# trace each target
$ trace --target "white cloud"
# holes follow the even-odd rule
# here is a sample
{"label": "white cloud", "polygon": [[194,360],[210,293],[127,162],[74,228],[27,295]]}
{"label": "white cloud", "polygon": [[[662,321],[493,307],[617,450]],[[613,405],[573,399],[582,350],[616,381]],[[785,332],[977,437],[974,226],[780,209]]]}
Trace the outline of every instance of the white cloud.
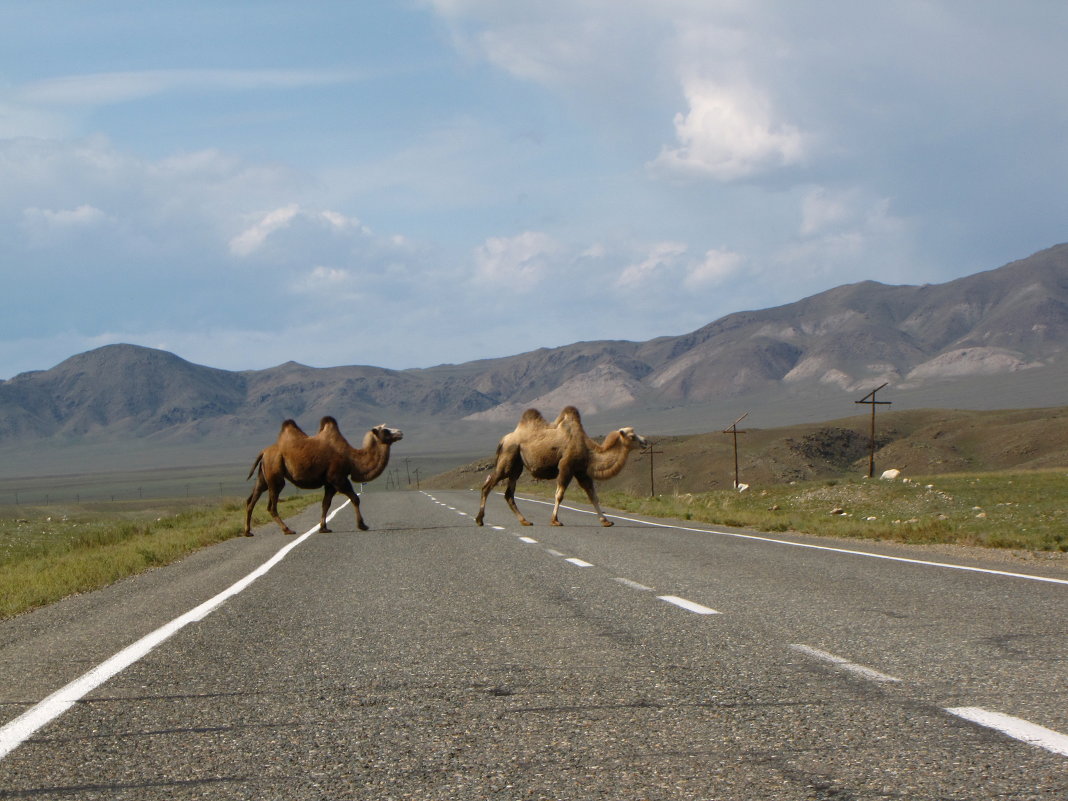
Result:
{"label": "white cloud", "polygon": [[743,86],[729,87],[707,80],[693,80],[684,87],[689,108],[688,112],[675,114],[674,125],[678,146],[664,148],[651,165],[655,172],[684,177],[703,177],[723,181],[730,181],[773,169],[800,164],[805,156],[804,138],[796,126],[775,120],[769,101],[758,89]]}
{"label": "white cloud", "polygon": [[300,205],[293,203],[264,214],[254,223],[232,238],[229,243],[229,249],[234,255],[246,257],[261,249],[273,233],[289,228],[299,219],[319,227],[325,227],[333,233],[341,234],[352,232],[362,236],[372,236],[372,231],[361,223],[359,219],[330,210],[320,211],[309,211],[302,209]]}
{"label": "white cloud", "polygon": [[784,287],[813,279],[824,288],[857,280],[858,275],[891,283],[899,278],[915,280],[908,270],[915,270],[918,260],[913,251],[914,227],[910,220],[894,215],[889,198],[873,196],[858,188],[835,190],[817,187],[806,192],[800,201],[801,221],[799,236],[781,246],[769,260],[782,271]]}
{"label": "white cloud", "polygon": [[662,242],[654,245],[648,254],[641,261],[628,265],[620,275],[617,284],[620,288],[629,288],[645,284],[662,275],[666,271],[678,264],[679,260],[685,253],[687,249],[687,245],[676,242]]}
{"label": "white cloud", "polygon": [[745,260],[740,254],[733,252],[713,249],[706,252],[703,259],[689,269],[684,282],[686,286],[692,289],[696,289],[711,285],[721,284],[728,278],[737,273]]}
{"label": "white cloud", "polygon": [[299,277],[291,285],[292,290],[299,293],[321,296],[324,301],[351,301],[361,295],[353,289],[355,283],[353,274],[347,269],[319,265]]}
{"label": "white cloud", "polygon": [[49,210],[32,207],[24,210],[24,218],[29,225],[44,225],[50,228],[70,228],[77,227],[82,228],[91,226],[104,220],[106,216],[103,211],[89,204],[84,204],[72,209]]}
{"label": "white cloud", "polygon": [[559,251],[559,247],[552,238],[541,232],[528,231],[513,237],[492,237],[477,248],[474,255],[477,277],[498,284],[507,284],[516,290],[529,290],[545,279],[552,267],[552,259]]}
{"label": "white cloud", "polygon": [[297,204],[292,204],[285,207],[269,212],[253,225],[232,239],[229,244],[231,252],[239,256],[247,256],[261,248],[271,233],[289,226],[301,209]]}
{"label": "white cloud", "polygon": [[858,191],[834,192],[824,187],[816,187],[809,191],[802,200],[802,219],[800,231],[803,236],[812,236],[830,228],[834,228],[857,219],[861,202]]}

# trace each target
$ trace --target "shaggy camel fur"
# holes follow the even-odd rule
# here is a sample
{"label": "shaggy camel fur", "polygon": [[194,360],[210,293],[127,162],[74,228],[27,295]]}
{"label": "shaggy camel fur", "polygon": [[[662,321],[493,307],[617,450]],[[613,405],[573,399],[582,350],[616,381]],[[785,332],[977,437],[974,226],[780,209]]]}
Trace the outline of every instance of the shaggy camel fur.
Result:
{"label": "shaggy camel fur", "polygon": [[381,425],[374,427],[365,435],[362,448],[353,448],[339,431],[336,419],[329,416],[322,418],[317,435],[309,436],[292,420],[284,420],[276,443],[266,448],[257,456],[248,477],[257,472],[256,484],[246,502],[245,536],[252,536],[251,520],[254,507],[264,491],[268,491],[268,511],[286,535],[296,533],[286,525],[277,512],[278,499],[286,481],[304,489],[324,488],[320,532],[329,532],[326,517],[333,497],[339,492],[351,501],[354,507],[357,527],[361,530],[369,529],[362,518],[359,499],[350,481],[367,482],[379,476],[387,467],[391,444],[402,439],[402,431]]}
{"label": "shaggy camel fur", "polygon": [[574,406],[566,406],[550,425],[536,409],[527,409],[514,430],[502,438],[498,446],[495,467],[482,485],[480,507],[475,519],[477,525],[482,526],[487,498],[494,486],[506,478],[508,483],[504,495],[506,501],[523,526],[533,525],[520,513],[514,499],[516,484],[525,467],[535,479],[557,479],[551,524],[559,527],[558,510],[571,478],[576,479],[589,498],[603,526],[612,526],[600,508],[593,479],[610,479],[623,469],[631,450],[648,445],[646,440],[629,427],[610,432],[600,444],[589,437],[583,429],[579,412]]}

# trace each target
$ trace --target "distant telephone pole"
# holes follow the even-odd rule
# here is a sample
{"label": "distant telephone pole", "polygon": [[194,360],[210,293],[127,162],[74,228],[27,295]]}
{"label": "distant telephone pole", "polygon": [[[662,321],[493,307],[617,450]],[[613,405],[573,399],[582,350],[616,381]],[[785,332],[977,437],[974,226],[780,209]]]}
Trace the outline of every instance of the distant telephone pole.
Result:
{"label": "distant telephone pole", "polygon": [[655,498],[654,473],[654,454],[661,454],[664,452],[662,451],[655,450],[655,446],[652,440],[650,438],[648,447],[640,453],[649,455],[649,469],[650,491],[650,497]]}
{"label": "distant telephone pole", "polygon": [[737,434],[749,433],[745,431],[737,431],[737,424],[747,417],[749,413],[748,411],[733,422],[728,428],[724,429],[722,433],[728,433],[732,435],[733,441],[734,471],[734,487],[736,490],[740,486],[739,477],[738,447],[737,442]]}
{"label": "distant telephone pole", "polygon": [[875,400],[875,396],[877,392],[887,386],[889,382],[885,382],[870,392],[862,399],[854,402],[858,404],[870,404],[871,408],[870,438],[869,457],[869,467],[868,478],[874,477],[874,455],[876,446],[875,439],[875,417],[877,405],[890,405],[892,402]]}

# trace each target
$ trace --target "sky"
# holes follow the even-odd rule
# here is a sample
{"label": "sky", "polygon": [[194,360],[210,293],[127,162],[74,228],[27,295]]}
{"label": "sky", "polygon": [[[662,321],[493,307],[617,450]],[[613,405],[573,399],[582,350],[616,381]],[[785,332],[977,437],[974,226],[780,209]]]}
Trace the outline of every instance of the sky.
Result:
{"label": "sky", "polygon": [[1068,239],[1068,4],[1047,0],[902,0],[892,3],[829,0],[339,0],[149,3],[138,0],[0,0],[0,378],[53,366],[73,355],[119,341],[167,350],[195,363],[231,370],[262,369],[292,360],[313,366],[368,365],[402,369],[510,355],[594,339],[642,340],[687,333],[733,312],[774,307],[851,282],[939,283],[997,267]]}

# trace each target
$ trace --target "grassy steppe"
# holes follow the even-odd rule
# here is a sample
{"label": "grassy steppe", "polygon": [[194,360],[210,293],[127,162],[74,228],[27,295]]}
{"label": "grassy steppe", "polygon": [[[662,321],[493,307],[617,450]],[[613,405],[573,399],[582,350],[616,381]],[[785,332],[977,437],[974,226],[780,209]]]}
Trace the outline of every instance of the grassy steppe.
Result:
{"label": "grassy steppe", "polygon": [[[171,499],[88,503],[46,507],[12,506],[0,507],[0,620],[77,593],[91,591],[138,572],[168,564],[200,548],[243,534],[244,502]],[[318,493],[285,497],[279,505],[282,516],[291,515],[322,498]],[[265,501],[259,505],[253,518],[256,525],[269,521]]]}
{"label": "grassy steppe", "polygon": [[[774,485],[739,492],[732,489],[650,496],[610,489],[610,483],[597,491],[603,506],[623,511],[768,532],[796,532],[821,536],[888,541],[917,545],[947,544],[1058,555],[1068,554],[1068,470],[944,474],[893,481],[877,479],[834,479]],[[552,498],[554,482],[521,481],[517,491]],[[572,483],[565,501],[586,502],[585,494]],[[511,515],[502,502],[489,511],[492,516]]]}
{"label": "grassy steppe", "polygon": [[907,480],[853,479],[829,480],[778,485],[741,492],[727,490],[646,497],[610,491],[600,493],[604,504],[629,511],[767,531],[794,531],[827,536],[884,540],[914,544],[950,544],[1033,551],[1068,552],[1068,471],[1062,470],[945,474]]}

